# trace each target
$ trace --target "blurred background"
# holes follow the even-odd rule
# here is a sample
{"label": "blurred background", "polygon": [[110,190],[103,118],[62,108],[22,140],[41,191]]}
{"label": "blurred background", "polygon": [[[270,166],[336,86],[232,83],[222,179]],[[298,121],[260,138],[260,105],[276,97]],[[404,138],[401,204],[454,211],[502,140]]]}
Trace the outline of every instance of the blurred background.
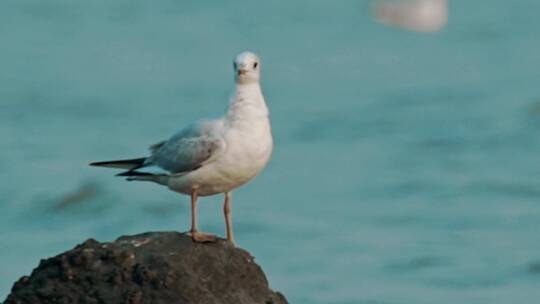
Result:
{"label": "blurred background", "polygon": [[[283,292],[291,303],[531,303],[540,298],[540,67],[540,3],[536,0],[449,1],[447,22],[445,8],[425,24],[413,25],[415,10],[392,7],[396,4],[365,1],[199,1],[144,1],[2,0],[0,8],[0,300],[8,294],[13,282],[36,267],[40,259],[58,254],[91,237],[105,242],[121,235],[160,230],[187,230],[189,226],[188,198],[149,183],[129,183],[113,176],[114,170],[87,167],[91,161],[144,156],[149,145],[169,137],[176,130],[195,119],[224,112],[233,83],[232,58],[244,49],[257,52],[263,59],[263,88],[271,111],[276,146],[270,165],[254,182],[234,192],[233,207],[237,244],[251,252],[268,275],[272,288]],[[222,196],[202,199],[200,217],[202,229],[223,235]]]}

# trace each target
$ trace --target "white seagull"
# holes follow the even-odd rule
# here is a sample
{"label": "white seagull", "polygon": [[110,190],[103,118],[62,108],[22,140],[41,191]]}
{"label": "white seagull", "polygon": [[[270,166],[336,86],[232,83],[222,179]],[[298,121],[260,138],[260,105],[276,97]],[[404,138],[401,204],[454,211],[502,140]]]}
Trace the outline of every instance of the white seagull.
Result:
{"label": "white seagull", "polygon": [[116,175],[127,176],[128,181],[150,181],[166,186],[171,190],[191,196],[191,218],[192,224],[190,233],[194,242],[211,242],[216,240],[215,235],[199,232],[197,224],[197,207],[198,197],[224,193],[224,213],[228,240],[234,244],[231,214],[231,196],[232,190],[248,182],[261,172],[270,159],[273,143],[268,109],[259,84],[261,66],[260,59],[252,52],[243,52],[234,59],[235,87],[227,113],[219,119],[198,121],[179,131],[169,139],[150,146],[150,156],[141,158],[90,163],[89,165],[124,169],[128,170]]}

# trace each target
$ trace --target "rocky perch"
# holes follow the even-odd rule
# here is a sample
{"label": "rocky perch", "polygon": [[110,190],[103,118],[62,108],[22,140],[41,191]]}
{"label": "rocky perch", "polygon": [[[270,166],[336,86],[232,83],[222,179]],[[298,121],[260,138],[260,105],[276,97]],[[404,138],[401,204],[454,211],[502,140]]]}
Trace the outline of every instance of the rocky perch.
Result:
{"label": "rocky perch", "polygon": [[248,303],[277,304],[288,303],[283,295],[270,289],[266,278],[261,268],[254,262],[254,258],[247,252],[234,246],[222,239],[215,243],[196,244],[185,234],[173,232],[152,232],[131,236],[124,236],[111,243],[101,243],[91,239],[62,254],[42,261],[29,277],[25,276],[15,283],[11,293],[6,300],[7,304],[24,303],[123,303],[129,304],[144,303],[160,304],[171,303],[207,303],[218,304],[233,303],[237,304]]}

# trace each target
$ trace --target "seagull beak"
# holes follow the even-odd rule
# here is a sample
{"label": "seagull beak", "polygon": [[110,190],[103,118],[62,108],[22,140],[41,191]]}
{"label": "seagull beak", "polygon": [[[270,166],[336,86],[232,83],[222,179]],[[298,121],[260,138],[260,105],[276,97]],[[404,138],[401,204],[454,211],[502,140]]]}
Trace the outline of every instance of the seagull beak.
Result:
{"label": "seagull beak", "polygon": [[247,74],[247,70],[243,69],[238,69],[238,74],[239,76]]}

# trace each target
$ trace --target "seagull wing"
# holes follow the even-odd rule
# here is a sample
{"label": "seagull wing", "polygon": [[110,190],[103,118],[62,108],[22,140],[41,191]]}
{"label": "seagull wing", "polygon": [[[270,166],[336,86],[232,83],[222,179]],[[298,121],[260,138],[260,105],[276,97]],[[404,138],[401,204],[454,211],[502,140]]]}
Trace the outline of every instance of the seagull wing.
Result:
{"label": "seagull wing", "polygon": [[224,142],[215,131],[217,125],[222,121],[206,121],[193,124],[173,135],[169,140],[155,144],[151,148],[152,154],[145,163],[145,167],[156,166],[172,174],[180,174],[195,170],[212,161],[214,155],[224,146]]}

